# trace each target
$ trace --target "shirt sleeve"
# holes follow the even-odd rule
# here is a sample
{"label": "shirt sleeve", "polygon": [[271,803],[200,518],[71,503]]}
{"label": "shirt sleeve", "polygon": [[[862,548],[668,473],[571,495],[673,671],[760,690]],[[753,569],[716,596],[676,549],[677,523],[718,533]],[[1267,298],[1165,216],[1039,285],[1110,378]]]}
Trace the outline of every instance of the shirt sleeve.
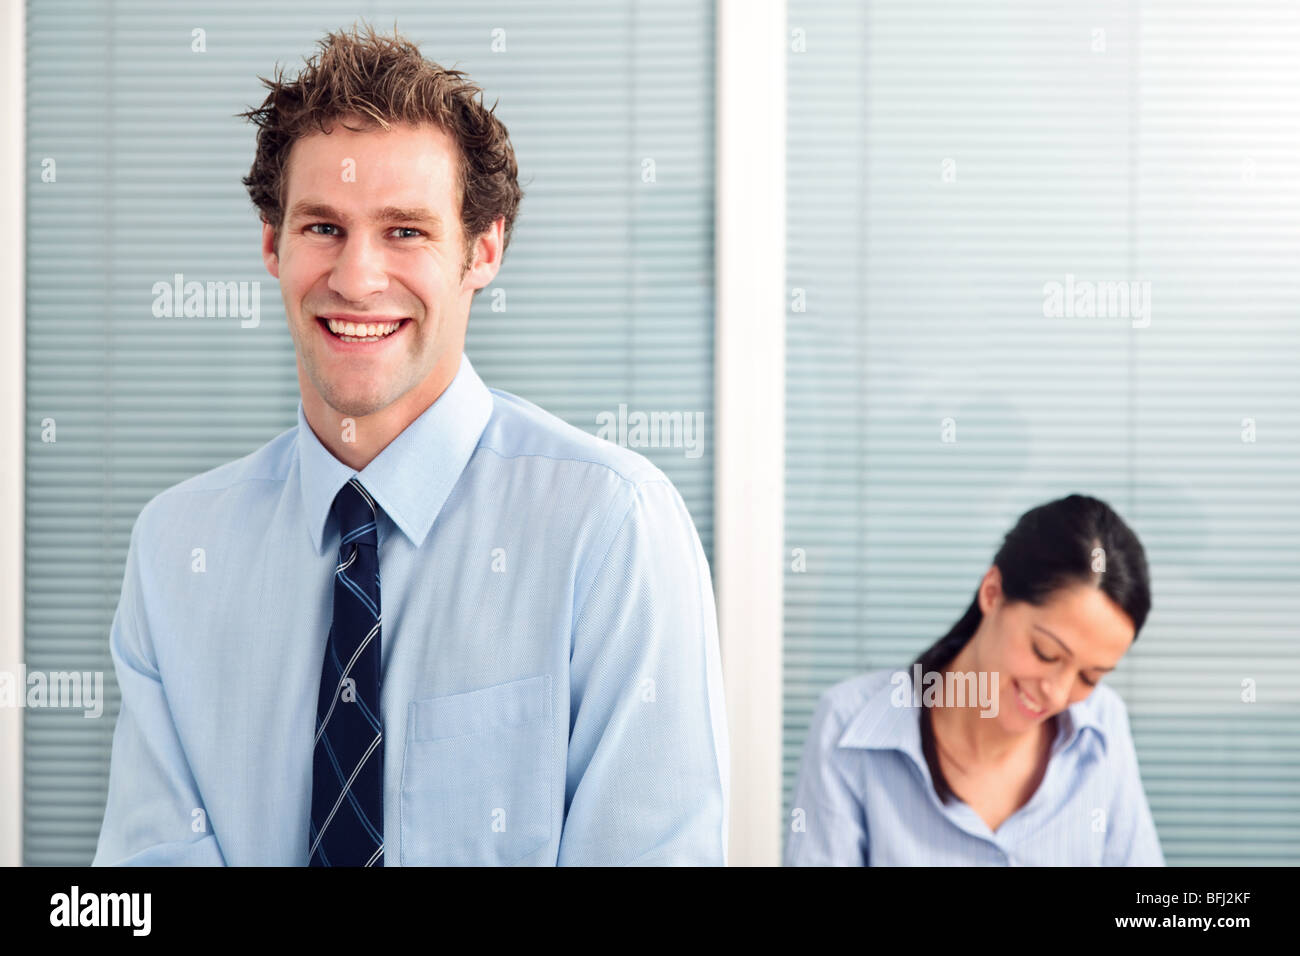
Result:
{"label": "shirt sleeve", "polygon": [[709,570],[700,541],[680,495],[666,479],[639,484],[604,557],[599,557],[587,594],[576,594],[572,655],[570,665],[571,725],[565,787],[565,814],[557,862],[561,865],[725,865],[728,817],[729,755],[715,608]]}
{"label": "shirt sleeve", "polygon": [[179,740],[157,665],[144,597],[145,592],[139,551],[143,512],[132,530],[120,600],[111,627],[110,650],[120,691],[121,703],[113,738],[107,803],[93,865],[226,865]]}
{"label": "shirt sleeve", "polygon": [[816,708],[806,737],[794,793],[784,858],[784,866],[868,866],[869,832],[862,805],[842,766],[835,758],[835,748],[844,725],[835,713],[832,696],[829,691],[822,695]]}
{"label": "shirt sleeve", "polygon": [[1116,780],[1103,860],[1105,866],[1166,866],[1153,819],[1141,780],[1138,762],[1126,708],[1120,700],[1110,738],[1113,743]]}

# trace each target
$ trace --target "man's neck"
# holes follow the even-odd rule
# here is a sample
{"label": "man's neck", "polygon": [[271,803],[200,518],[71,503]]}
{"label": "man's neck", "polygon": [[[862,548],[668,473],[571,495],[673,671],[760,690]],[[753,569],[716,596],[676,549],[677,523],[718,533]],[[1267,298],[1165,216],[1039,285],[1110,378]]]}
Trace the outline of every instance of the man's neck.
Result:
{"label": "man's neck", "polygon": [[461,355],[456,354],[453,364],[440,362],[426,380],[387,406],[371,414],[358,417],[345,414],[329,405],[300,373],[300,380],[304,417],[318,440],[335,458],[355,471],[360,472],[385,448],[440,397],[453,380],[459,367]]}

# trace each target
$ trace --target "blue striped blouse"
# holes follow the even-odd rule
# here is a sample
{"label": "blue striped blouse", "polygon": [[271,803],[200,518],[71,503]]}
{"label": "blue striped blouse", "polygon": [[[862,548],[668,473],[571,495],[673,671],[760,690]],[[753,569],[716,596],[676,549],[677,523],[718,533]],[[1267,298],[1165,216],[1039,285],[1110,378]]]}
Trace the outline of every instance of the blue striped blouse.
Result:
{"label": "blue striped blouse", "polygon": [[[913,699],[910,673],[886,668],[837,683],[822,695],[812,719],[795,788],[784,865],[1040,866],[1045,865],[1160,866],[1166,865],[1142,784],[1125,706],[1118,693],[1104,683],[1060,714],[1046,774],[1032,798],[993,831],[970,806],[958,799],[941,806],[921,749],[920,708],[892,703],[903,696]],[[903,674],[896,690],[893,675]]]}

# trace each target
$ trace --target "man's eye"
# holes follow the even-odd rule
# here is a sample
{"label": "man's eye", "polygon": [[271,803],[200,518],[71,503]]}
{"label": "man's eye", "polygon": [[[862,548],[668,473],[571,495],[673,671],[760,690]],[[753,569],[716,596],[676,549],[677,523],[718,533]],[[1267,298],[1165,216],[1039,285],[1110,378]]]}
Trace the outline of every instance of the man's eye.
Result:
{"label": "man's eye", "polygon": [[[317,224],[312,224],[307,227],[309,231],[312,231],[320,229],[336,229],[339,227],[326,223],[315,223]],[[326,233],[317,232],[318,235],[326,235]]]}
{"label": "man's eye", "polygon": [[400,236],[397,238],[413,238],[422,234],[419,230],[412,227],[395,227],[393,231],[400,232],[406,232],[416,234],[413,236]]}

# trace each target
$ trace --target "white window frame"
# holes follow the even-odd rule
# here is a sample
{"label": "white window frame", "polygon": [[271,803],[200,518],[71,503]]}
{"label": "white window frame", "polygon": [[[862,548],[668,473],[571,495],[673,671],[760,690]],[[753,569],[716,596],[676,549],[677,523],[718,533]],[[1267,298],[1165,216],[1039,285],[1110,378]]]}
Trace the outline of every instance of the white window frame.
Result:
{"label": "white window frame", "polygon": [[716,217],[714,579],[731,750],[729,865],[779,866],[781,853],[782,632],[783,628],[785,353],[786,87],[787,14],[785,0],[718,0],[716,11]]}
{"label": "white window frame", "polygon": [[[0,13],[5,57],[0,74],[0,143],[7,144],[0,148],[0,247],[6,251],[0,258],[0,314],[9,317],[0,322],[0,448],[6,449],[0,469],[0,525],[8,530],[0,536],[0,673],[18,674],[23,656],[24,579],[25,321],[25,80],[25,3],[6,3]],[[0,866],[19,866],[22,862],[22,709],[0,706]]]}

